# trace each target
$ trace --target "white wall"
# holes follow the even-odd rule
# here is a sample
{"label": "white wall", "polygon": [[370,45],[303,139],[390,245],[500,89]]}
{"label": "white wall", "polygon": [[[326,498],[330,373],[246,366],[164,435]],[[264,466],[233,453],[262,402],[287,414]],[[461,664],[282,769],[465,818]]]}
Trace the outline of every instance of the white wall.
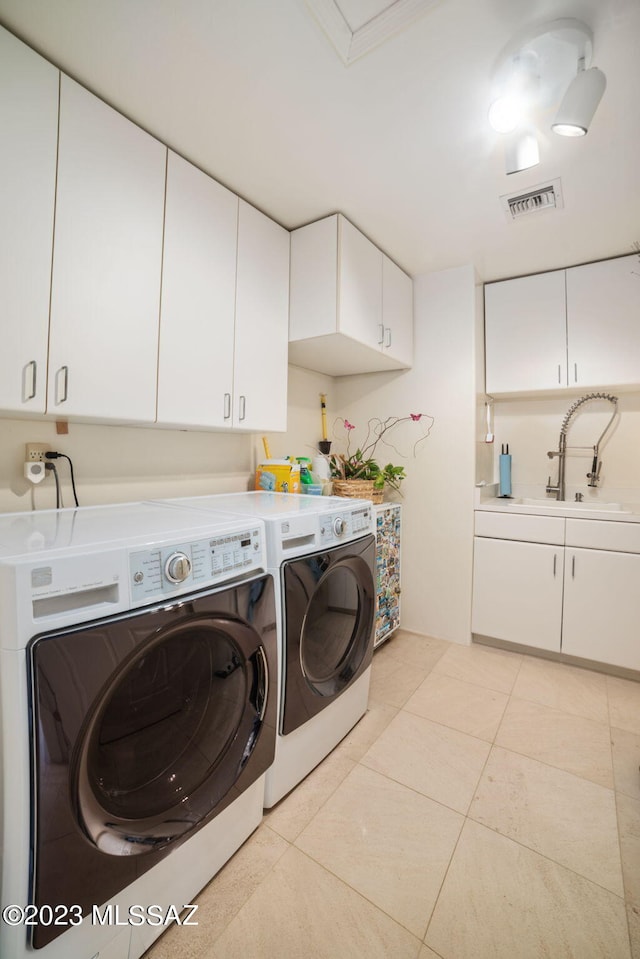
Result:
{"label": "white wall", "polygon": [[[336,408],[335,379],[326,375],[309,371],[290,365],[288,373],[288,421],[286,434],[268,433],[267,440],[272,457],[280,458],[287,455],[312,457],[317,450],[317,443],[321,438],[320,394],[325,394],[327,398],[327,421],[329,426],[337,414]],[[256,436],[254,443],[256,462],[265,456],[261,436]]]}
{"label": "white wall", "polygon": [[415,348],[414,367],[409,371],[336,378],[334,387],[338,411],[358,427],[370,417],[404,416],[409,413],[426,412],[436,417],[431,436],[420,446],[416,458],[404,461],[408,477],[403,485],[402,598],[402,625],[410,630],[466,644],[470,639],[470,613],[473,523],[473,489],[475,480],[477,295],[473,268],[462,267],[414,279]]}

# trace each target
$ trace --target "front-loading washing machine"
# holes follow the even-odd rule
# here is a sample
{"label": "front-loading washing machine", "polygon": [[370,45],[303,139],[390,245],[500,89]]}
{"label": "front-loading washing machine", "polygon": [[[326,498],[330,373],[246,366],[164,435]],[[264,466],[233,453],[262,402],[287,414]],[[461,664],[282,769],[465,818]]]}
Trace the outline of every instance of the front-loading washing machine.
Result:
{"label": "front-loading washing machine", "polygon": [[275,760],[265,779],[265,808],[273,806],[321,762],[363,716],[367,708],[373,645],[376,596],[375,585],[375,518],[370,501],[342,498],[257,491],[164,501],[200,509],[228,510],[232,514],[265,520],[268,565],[279,583],[277,594],[280,647],[280,679],[278,725]]}
{"label": "front-loading washing machine", "polygon": [[259,519],[173,509],[150,503],[5,515],[0,518],[0,729],[2,753],[0,819],[2,845],[0,955],[4,959],[137,959],[262,821],[265,773],[274,759],[277,713],[277,639],[274,579],[266,570],[265,531]]}

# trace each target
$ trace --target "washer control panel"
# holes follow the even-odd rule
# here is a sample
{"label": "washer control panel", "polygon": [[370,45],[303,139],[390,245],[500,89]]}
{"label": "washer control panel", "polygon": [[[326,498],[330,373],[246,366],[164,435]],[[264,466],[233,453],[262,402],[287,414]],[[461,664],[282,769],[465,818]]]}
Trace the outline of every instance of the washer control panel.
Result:
{"label": "washer control panel", "polygon": [[137,602],[169,595],[176,591],[184,591],[185,587],[196,588],[218,583],[261,567],[263,553],[262,530],[256,527],[251,527],[244,530],[189,542],[131,551],[129,555],[129,572],[132,601]]}
{"label": "washer control panel", "polygon": [[324,514],[319,517],[320,525],[320,537],[322,545],[334,544],[348,541],[357,537],[373,531],[373,515],[371,506],[366,506]]}

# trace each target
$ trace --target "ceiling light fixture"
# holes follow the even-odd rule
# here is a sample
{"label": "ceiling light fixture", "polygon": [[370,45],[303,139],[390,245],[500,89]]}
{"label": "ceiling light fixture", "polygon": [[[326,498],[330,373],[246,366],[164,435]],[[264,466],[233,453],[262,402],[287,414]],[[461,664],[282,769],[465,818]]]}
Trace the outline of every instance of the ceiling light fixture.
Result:
{"label": "ceiling light fixture", "polygon": [[522,110],[521,106],[515,98],[508,96],[499,96],[491,105],[489,109],[488,116],[489,122],[492,128],[498,133],[505,134],[513,132],[520,123],[522,115]]}
{"label": "ceiling light fixture", "polygon": [[584,70],[584,60],[580,60],[579,71],[568,87],[551,128],[556,134],[573,137],[584,136],[588,131],[589,127],[606,87],[606,78],[603,72],[595,67]]}
{"label": "ceiling light fixture", "polygon": [[537,165],[540,161],[539,148],[537,139],[533,133],[526,131],[516,133],[505,141],[505,162],[507,175],[523,171]]}
{"label": "ceiling light fixture", "polygon": [[510,174],[529,168],[539,162],[539,149],[535,130],[548,126],[549,111],[557,109],[557,114],[551,127],[554,132],[564,136],[581,136],[586,134],[606,86],[606,79],[602,71],[590,66],[593,44],[592,31],[581,21],[565,18],[530,27],[516,36],[501,53],[492,73],[492,101],[489,110],[489,123],[496,132],[510,135],[505,144],[506,173]]}

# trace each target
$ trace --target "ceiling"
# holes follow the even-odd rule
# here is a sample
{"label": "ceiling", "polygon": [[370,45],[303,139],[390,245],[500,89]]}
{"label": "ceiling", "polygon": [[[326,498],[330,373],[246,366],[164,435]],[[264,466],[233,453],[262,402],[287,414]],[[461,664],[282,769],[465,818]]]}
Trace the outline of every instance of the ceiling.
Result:
{"label": "ceiling", "polygon": [[[0,22],[84,85],[240,195],[290,229],[340,210],[411,275],[473,263],[483,280],[534,272],[629,252],[640,236],[640,2],[631,0],[339,0],[345,27],[356,36],[389,6],[415,15],[347,66],[318,20],[318,6],[328,7],[325,0],[131,0],[0,0]],[[578,17],[594,30],[593,63],[605,72],[608,86],[586,138],[558,138],[547,129],[554,112],[541,119],[539,167],[506,176],[503,139],[487,125],[492,78],[502,51],[523,28],[559,17]],[[565,208],[508,221],[499,198],[560,177]]]}

